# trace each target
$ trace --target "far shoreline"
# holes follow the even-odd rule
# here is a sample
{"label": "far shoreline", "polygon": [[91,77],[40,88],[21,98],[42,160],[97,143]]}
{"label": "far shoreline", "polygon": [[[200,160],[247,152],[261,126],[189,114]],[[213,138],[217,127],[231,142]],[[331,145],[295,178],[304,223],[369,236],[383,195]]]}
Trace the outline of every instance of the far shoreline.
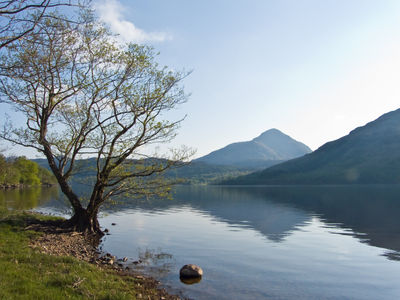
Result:
{"label": "far shoreline", "polygon": [[43,184],[35,185],[17,184],[4,184],[0,185],[0,189],[3,190],[12,190],[30,188],[36,188],[43,187],[48,188],[52,187],[57,186],[57,184],[45,183],[41,183]]}

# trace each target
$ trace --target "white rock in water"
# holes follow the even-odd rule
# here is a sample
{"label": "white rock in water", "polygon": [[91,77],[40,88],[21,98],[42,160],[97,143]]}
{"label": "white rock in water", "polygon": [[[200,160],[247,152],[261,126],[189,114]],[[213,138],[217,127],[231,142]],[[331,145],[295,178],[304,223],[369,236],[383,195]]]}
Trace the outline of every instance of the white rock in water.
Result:
{"label": "white rock in water", "polygon": [[203,275],[203,271],[199,266],[191,264],[186,264],[188,265],[184,265],[180,270],[180,277],[187,278],[201,277]]}

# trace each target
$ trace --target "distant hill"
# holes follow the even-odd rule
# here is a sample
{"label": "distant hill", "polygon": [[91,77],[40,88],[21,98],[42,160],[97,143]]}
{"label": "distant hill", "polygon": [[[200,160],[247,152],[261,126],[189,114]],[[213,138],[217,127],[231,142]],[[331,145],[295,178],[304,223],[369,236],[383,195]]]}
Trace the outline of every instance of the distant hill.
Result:
{"label": "distant hill", "polygon": [[350,132],[350,134],[339,139],[325,144],[312,153],[254,173],[224,182],[224,184],[349,184],[400,183],[400,109],[387,113],[369,123]]}
{"label": "distant hill", "polygon": [[271,129],[266,131],[256,138],[250,141],[234,143],[213,152],[194,161],[201,162],[213,165],[227,165],[253,168],[268,167],[281,162],[298,157],[299,157],[311,152],[311,149],[305,145],[293,139],[287,135],[276,129]]}
{"label": "distant hill", "polygon": [[249,168],[237,166],[208,164],[206,163],[196,161],[192,161],[191,163],[185,166],[178,168],[173,169],[166,171],[165,176],[169,178],[178,178],[183,179],[185,184],[205,184],[216,183],[222,180],[225,180],[243,175],[247,175],[259,169],[255,168]]}
{"label": "distant hill", "polygon": [[[213,183],[243,175],[272,166],[293,158],[301,156],[312,151],[307,146],[295,140],[276,129],[270,129],[251,141],[231,144],[221,149],[193,161],[188,165],[165,172],[165,176],[169,178],[180,178],[184,179],[186,183],[195,184],[202,184]],[[89,178],[94,176],[95,164],[94,158],[79,160],[75,163],[78,171],[74,176],[75,179]],[[34,161],[43,167],[48,168],[47,159],[35,159]]]}
{"label": "distant hill", "polygon": [[[249,168],[237,166],[219,165],[212,165],[201,162],[192,162],[189,164],[178,168],[174,168],[166,171],[163,175],[167,178],[183,179],[183,184],[205,184],[218,182],[227,179],[236,177],[241,175],[245,175],[259,169],[255,168]],[[95,177],[96,160],[92,158],[87,159],[76,160],[76,171],[73,178],[76,182],[84,180],[86,183]],[[46,159],[33,159],[33,161],[43,168],[50,169]]]}

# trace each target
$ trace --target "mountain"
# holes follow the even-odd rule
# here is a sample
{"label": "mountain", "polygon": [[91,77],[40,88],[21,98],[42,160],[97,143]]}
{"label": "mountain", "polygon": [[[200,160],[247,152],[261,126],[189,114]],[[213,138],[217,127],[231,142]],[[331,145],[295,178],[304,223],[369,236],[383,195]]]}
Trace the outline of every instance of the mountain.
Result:
{"label": "mountain", "polygon": [[346,136],[334,141],[325,144],[315,151],[300,158],[294,159],[261,171],[224,182],[224,184],[385,184],[400,183],[400,109],[387,113],[369,123],[352,131]]}
{"label": "mountain", "polygon": [[271,129],[266,131],[259,136],[250,141],[234,143],[213,152],[194,161],[210,164],[219,165],[228,165],[246,167],[260,168],[260,166],[265,168],[278,163],[304,155],[311,152],[310,148],[303,144],[293,139],[287,135],[276,129]]}

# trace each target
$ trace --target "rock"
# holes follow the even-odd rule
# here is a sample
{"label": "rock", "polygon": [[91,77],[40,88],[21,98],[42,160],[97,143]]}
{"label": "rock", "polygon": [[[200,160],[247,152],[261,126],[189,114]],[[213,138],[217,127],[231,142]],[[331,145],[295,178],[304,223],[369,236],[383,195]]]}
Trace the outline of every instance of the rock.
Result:
{"label": "rock", "polygon": [[127,256],[126,258],[125,256],[122,260],[123,262],[127,262],[128,260]]}
{"label": "rock", "polygon": [[104,232],[107,233],[110,231],[106,228],[105,230],[104,228]]}
{"label": "rock", "polygon": [[113,265],[114,264],[114,260],[112,259],[111,258],[108,262],[108,264]]}
{"label": "rock", "polygon": [[180,270],[180,277],[183,278],[193,278],[200,277],[203,275],[203,271],[199,266],[191,264],[186,264],[188,265],[184,265]]}
{"label": "rock", "polygon": [[115,223],[110,224],[113,226],[114,226],[117,224]]}

